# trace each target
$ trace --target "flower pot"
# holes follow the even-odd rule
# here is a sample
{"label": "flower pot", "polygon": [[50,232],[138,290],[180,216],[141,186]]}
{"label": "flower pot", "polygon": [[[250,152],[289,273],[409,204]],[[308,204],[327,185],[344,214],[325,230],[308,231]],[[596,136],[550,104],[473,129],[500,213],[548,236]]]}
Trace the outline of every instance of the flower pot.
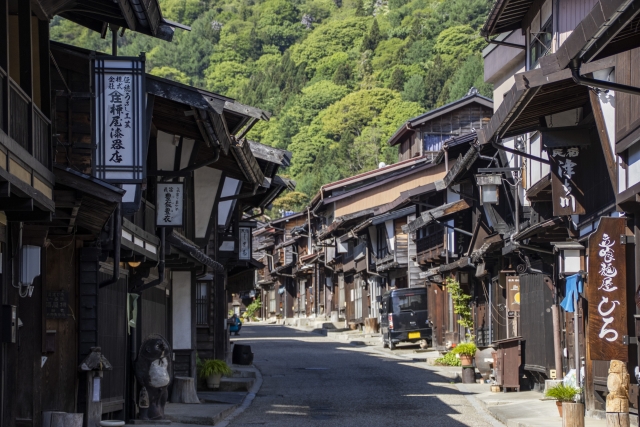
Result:
{"label": "flower pot", "polygon": [[215,375],[211,375],[206,378],[207,386],[208,388],[213,389],[217,389],[220,387],[220,383],[222,375],[223,374],[213,374]]}
{"label": "flower pot", "polygon": [[556,405],[558,410],[559,415],[561,418],[563,413],[562,410],[562,403],[564,403],[560,401],[556,401]]}
{"label": "flower pot", "polygon": [[472,366],[473,364],[473,356],[460,354],[460,358],[461,364],[463,366]]}
{"label": "flower pot", "polygon": [[562,402],[562,427],[584,427],[585,423],[584,416],[584,404],[571,401],[569,402]]}

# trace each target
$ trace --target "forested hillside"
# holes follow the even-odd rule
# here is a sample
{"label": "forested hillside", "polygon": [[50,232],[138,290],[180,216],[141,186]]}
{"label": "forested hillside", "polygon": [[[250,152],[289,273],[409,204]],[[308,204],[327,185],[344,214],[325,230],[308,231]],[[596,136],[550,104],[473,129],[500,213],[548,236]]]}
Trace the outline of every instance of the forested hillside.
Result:
{"label": "forested hillside", "polygon": [[[255,127],[249,138],[293,152],[293,163],[287,174],[298,182],[298,192],[280,199],[279,207],[294,209],[304,203],[322,184],[374,168],[382,161],[389,163],[396,161],[397,149],[386,146],[386,140],[406,119],[461,97],[474,85],[484,95],[491,96],[491,88],[483,82],[481,50],[486,43],[477,33],[491,6],[490,0],[160,0],[165,18],[192,26],[191,33],[177,29],[173,44],[130,33],[120,39],[119,54],[130,55],[147,52],[147,70],[153,74],[221,93],[272,112],[272,119]],[[52,37],[60,41],[92,49],[109,52],[110,41],[101,39],[97,34],[56,17],[52,24]]]}

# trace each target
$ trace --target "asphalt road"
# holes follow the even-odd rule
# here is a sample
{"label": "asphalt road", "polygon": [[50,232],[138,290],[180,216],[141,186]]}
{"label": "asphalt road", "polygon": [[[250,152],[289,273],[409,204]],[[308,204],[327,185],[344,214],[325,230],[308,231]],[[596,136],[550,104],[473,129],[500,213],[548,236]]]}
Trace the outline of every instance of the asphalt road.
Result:
{"label": "asphalt road", "polygon": [[254,363],[264,376],[262,386],[251,405],[230,422],[232,427],[257,426],[297,427],[302,426],[444,426],[448,427],[467,426],[479,427],[500,425],[481,409],[476,409],[469,399],[451,383],[451,379],[425,367],[423,363],[413,363],[394,356],[380,346],[357,346],[340,342],[315,334],[277,325],[250,325],[244,324],[240,336],[231,338],[236,342],[251,345],[254,355]]}

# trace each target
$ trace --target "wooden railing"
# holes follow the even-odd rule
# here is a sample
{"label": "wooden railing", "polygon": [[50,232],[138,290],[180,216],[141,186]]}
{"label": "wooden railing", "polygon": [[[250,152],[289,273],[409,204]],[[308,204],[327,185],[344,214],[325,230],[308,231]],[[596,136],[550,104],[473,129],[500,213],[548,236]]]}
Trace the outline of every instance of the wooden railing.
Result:
{"label": "wooden railing", "polygon": [[9,136],[13,139],[26,150],[30,152],[29,134],[30,122],[29,106],[31,101],[28,95],[14,82],[10,78],[10,92],[9,101],[10,107],[9,132]]}
{"label": "wooden railing", "polygon": [[50,167],[51,155],[51,146],[50,142],[51,138],[51,122],[40,110],[37,106],[33,105],[33,132],[32,137],[33,141],[32,154],[37,160],[48,168]]}
{"label": "wooden railing", "polygon": [[425,237],[416,240],[417,259],[415,260],[419,263],[423,262],[432,262],[439,257],[444,248],[444,242],[443,244],[444,234],[443,235],[444,228]]}
{"label": "wooden railing", "polygon": [[48,168],[51,166],[51,122],[37,106],[33,103],[31,99],[14,81],[9,78],[9,102],[10,108],[8,132],[9,136],[37,160]]}

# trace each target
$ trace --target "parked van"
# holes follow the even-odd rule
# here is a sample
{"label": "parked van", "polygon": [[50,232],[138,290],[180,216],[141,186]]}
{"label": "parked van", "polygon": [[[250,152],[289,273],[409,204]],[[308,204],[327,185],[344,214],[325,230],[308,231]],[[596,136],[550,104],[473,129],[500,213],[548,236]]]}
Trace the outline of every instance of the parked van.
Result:
{"label": "parked van", "polygon": [[398,343],[405,342],[415,343],[423,341],[423,345],[431,346],[432,338],[432,329],[428,318],[427,289],[423,287],[390,290],[381,297],[381,329],[383,345],[393,350]]}

